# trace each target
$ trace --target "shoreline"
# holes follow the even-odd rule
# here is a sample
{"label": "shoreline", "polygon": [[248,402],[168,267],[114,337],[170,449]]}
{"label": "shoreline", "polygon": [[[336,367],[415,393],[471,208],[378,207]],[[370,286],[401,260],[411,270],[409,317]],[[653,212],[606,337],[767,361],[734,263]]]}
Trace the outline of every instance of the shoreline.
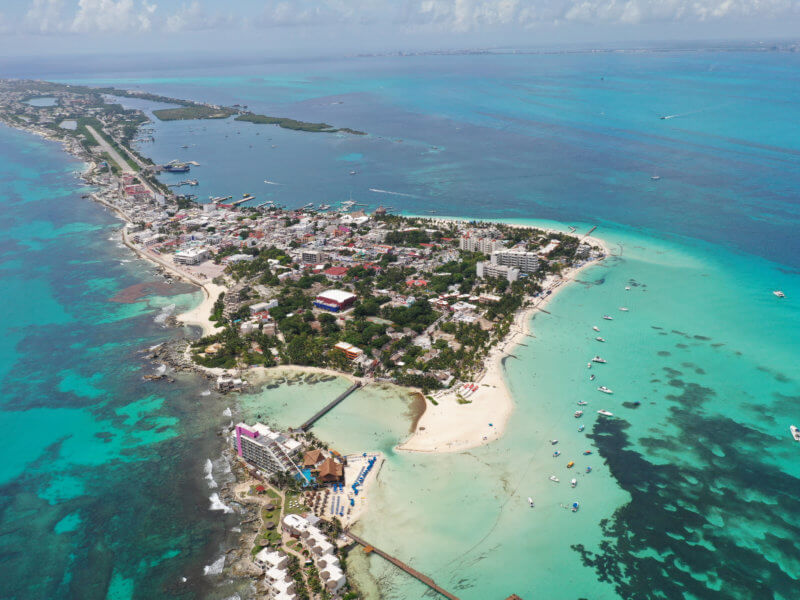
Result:
{"label": "shoreline", "polygon": [[[516,405],[506,375],[504,361],[525,337],[534,337],[532,327],[533,317],[540,311],[544,311],[548,304],[582,272],[588,268],[599,264],[610,255],[609,247],[602,239],[592,236],[578,236],[583,240],[600,247],[604,253],[603,257],[566,270],[559,279],[550,283],[551,294],[533,300],[532,304],[520,309],[514,317],[514,323],[507,336],[490,350],[485,359],[483,372],[471,382],[479,386],[478,390],[470,396],[468,403],[459,403],[458,387],[433,394],[435,405],[426,399],[424,412],[417,421],[415,430],[408,439],[396,446],[395,450],[404,452],[445,453],[459,452],[482,446],[502,438]],[[551,228],[543,228],[532,225],[513,225],[520,227],[525,227],[563,233]],[[463,219],[439,218],[446,221],[469,222]],[[500,223],[504,221],[490,221]]]}

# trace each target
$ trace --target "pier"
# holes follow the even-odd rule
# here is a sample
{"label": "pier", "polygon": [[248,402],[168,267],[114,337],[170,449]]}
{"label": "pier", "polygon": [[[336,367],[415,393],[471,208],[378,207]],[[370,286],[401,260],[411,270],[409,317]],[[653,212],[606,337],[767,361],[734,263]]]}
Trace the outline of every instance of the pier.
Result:
{"label": "pier", "polygon": [[448,592],[435,583],[432,579],[409,566],[398,559],[375,547],[349,531],[344,531],[345,535],[371,552],[375,553],[426,585],[444,597],[450,600],[459,600],[458,597]]}
{"label": "pier", "polygon": [[326,414],[356,390],[361,387],[361,382],[356,382],[350,387],[331,402],[321,409],[299,427],[302,431],[306,431],[312,427],[314,423]]}

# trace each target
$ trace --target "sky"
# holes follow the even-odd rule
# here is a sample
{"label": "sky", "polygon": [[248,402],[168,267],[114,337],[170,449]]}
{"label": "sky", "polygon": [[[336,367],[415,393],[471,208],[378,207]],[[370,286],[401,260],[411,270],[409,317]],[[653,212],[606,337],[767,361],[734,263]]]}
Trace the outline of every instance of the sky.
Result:
{"label": "sky", "polygon": [[18,57],[157,52],[161,51],[207,53],[256,53],[272,56],[315,56],[424,50],[541,46],[557,44],[603,45],[676,40],[711,40],[734,39],[764,40],[797,37],[800,30],[800,0],[0,0],[0,52],[5,58]]}

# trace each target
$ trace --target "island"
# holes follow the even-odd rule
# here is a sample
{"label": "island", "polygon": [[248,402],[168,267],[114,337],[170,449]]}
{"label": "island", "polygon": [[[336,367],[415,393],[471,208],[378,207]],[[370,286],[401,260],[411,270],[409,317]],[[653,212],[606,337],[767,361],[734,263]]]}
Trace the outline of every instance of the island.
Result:
{"label": "island", "polygon": [[[211,379],[222,394],[262,384],[265,372],[296,371],[348,378],[352,385],[327,410],[361,387],[376,384],[402,386],[423,407],[409,438],[396,449],[411,452],[454,452],[489,443],[502,435],[515,406],[504,381],[502,360],[528,331],[532,314],[545,306],[582,269],[603,259],[609,253],[601,240],[586,234],[484,221],[396,215],[383,206],[367,213],[349,199],[334,207],[322,204],[286,210],[268,202],[254,207],[250,196],[215,198],[204,204],[163,184],[157,177],[161,171],[189,172],[189,163],[154,164],[130,144],[148,118],[145,113],[108,102],[108,96],[138,97],[180,106],[155,112],[157,119],[231,118],[307,131],[339,131],[328,125],[253,115],[240,107],[219,107],[144,93],[34,81],[0,80],[0,121],[57,142],[87,165],[82,177],[96,190],[87,195],[122,218],[121,240],[139,256],[157,266],[168,280],[179,278],[202,288],[205,298],[195,309],[178,316],[176,322],[200,331],[189,339],[175,339],[151,350],[151,357],[176,369],[196,371]],[[236,568],[256,581],[260,592],[283,598],[358,598],[346,578],[346,549],[355,543],[381,553],[348,530],[366,508],[369,488],[383,465],[383,456],[368,449],[345,456],[310,432],[317,414],[307,421],[283,432],[263,423],[238,423],[228,431],[227,451],[234,460],[237,484],[215,495],[212,510],[229,510],[226,502],[236,501],[249,511]],[[434,581],[387,557],[438,592]]]}

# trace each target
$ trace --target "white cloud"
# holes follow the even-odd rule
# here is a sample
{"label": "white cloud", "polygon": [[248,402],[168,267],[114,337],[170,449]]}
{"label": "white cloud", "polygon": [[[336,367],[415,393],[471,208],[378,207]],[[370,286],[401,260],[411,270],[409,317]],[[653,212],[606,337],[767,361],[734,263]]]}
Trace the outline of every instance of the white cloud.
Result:
{"label": "white cloud", "polygon": [[33,0],[25,16],[24,21],[26,28],[31,31],[41,33],[57,32],[63,30],[63,23],[62,12],[63,4],[62,0]]}
{"label": "white cloud", "polygon": [[210,14],[206,11],[198,0],[194,0],[189,4],[183,3],[178,11],[167,17],[164,23],[165,30],[169,32],[196,31],[229,27],[242,22],[241,19],[237,19],[231,15],[225,15],[218,13]]}
{"label": "white cloud", "polygon": [[137,4],[132,0],[79,0],[77,10],[70,26],[70,30],[74,32],[88,33],[95,32],[101,33],[116,32],[145,32],[150,30],[152,26],[152,17],[158,5],[149,4],[145,1]]}

